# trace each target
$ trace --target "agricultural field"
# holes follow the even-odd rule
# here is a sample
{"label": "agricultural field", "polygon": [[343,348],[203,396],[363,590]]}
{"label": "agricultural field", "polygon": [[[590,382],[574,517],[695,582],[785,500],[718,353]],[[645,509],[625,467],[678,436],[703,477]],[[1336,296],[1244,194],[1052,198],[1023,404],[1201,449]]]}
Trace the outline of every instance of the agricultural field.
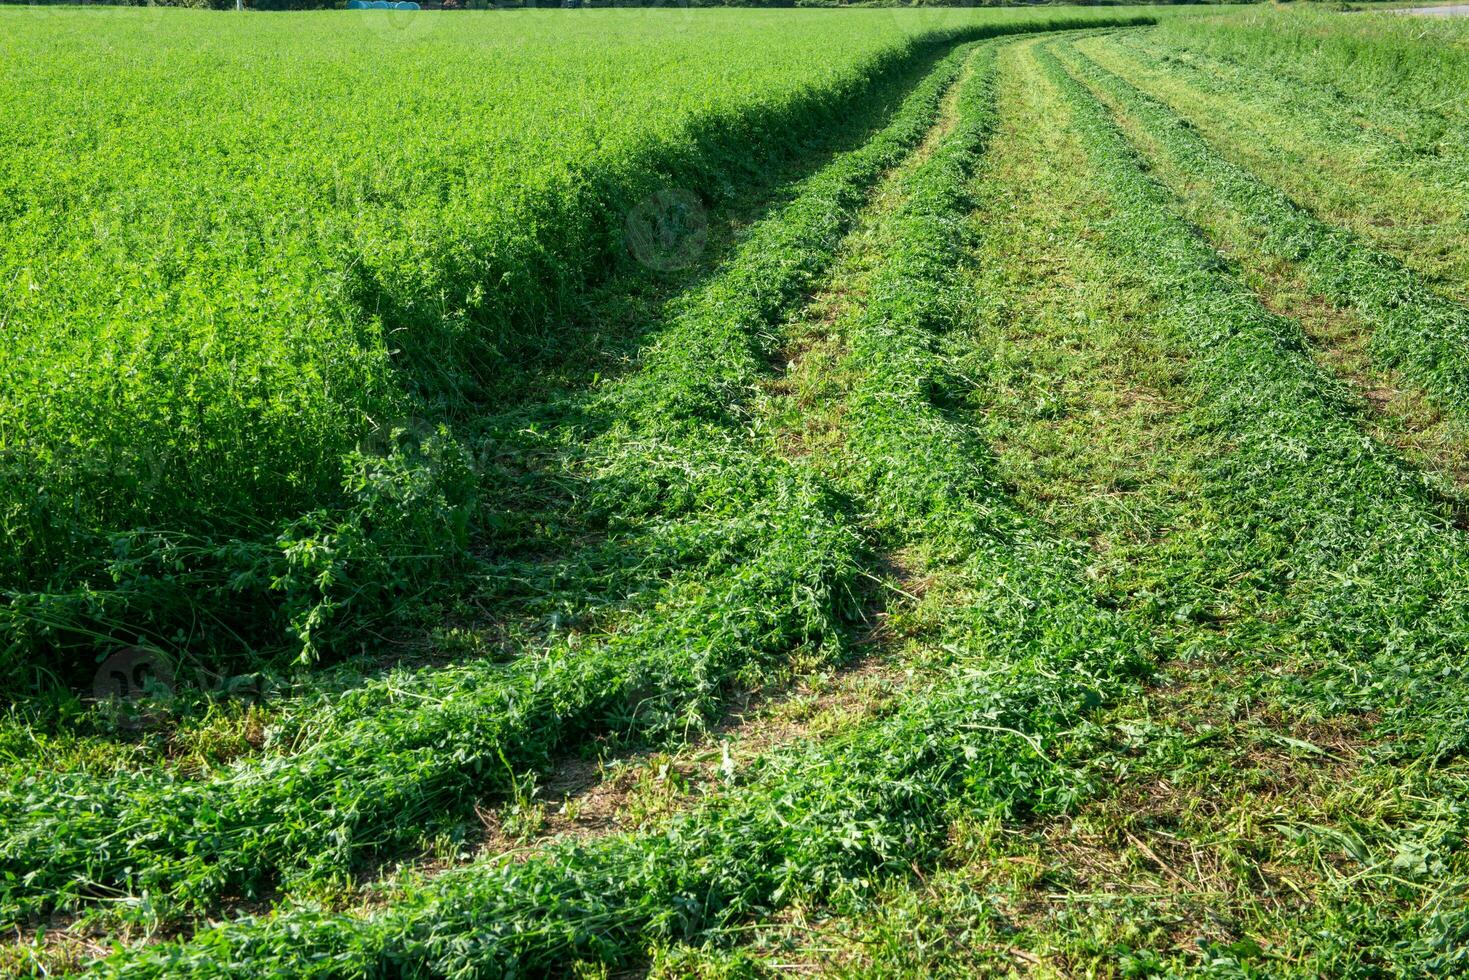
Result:
{"label": "agricultural field", "polygon": [[0,975],[148,977],[1457,976],[1469,965],[1469,18],[1292,6],[247,12],[0,6],[0,859]]}

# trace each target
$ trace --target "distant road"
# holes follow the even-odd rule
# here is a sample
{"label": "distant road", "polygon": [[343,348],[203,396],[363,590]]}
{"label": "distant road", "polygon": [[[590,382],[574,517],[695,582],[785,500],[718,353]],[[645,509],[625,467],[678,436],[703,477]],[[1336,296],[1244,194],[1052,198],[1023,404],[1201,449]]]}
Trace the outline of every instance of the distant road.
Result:
{"label": "distant road", "polygon": [[1404,8],[1394,11],[1397,13],[1423,15],[1428,16],[1453,17],[1469,16],[1469,4],[1455,4],[1442,6],[1411,8]]}

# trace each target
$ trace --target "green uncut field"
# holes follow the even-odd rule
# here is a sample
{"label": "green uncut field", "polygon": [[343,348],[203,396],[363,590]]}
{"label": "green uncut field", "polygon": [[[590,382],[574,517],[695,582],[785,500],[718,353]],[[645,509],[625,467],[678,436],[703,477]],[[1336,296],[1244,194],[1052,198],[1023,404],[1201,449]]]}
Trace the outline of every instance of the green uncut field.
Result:
{"label": "green uncut field", "polygon": [[1330,5],[1275,6],[259,12],[0,5],[0,976],[235,977],[1449,977],[1469,973],[1469,19]]}

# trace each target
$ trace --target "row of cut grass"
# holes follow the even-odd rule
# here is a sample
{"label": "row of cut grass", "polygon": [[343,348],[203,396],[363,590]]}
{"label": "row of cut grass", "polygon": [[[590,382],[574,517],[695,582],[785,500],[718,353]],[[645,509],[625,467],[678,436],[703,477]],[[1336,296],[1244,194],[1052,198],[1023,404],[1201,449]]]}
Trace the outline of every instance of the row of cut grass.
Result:
{"label": "row of cut grass", "polygon": [[[1120,328],[1192,359],[1166,389],[1187,444],[1140,453],[1187,449],[1184,478],[1202,492],[1157,515],[1167,533],[1131,560],[1143,562],[1121,602],[1185,653],[1166,688],[1129,701],[1057,748],[1053,760],[1122,786],[1118,799],[1013,834],[986,828],[956,842],[950,867],[824,928],[811,911],[771,922],[764,962],[695,954],[671,967],[725,962],[755,973],[792,964],[862,975],[967,975],[1008,972],[1019,959],[1043,972],[1156,975],[1322,976],[1374,969],[1395,975],[1451,975],[1462,963],[1463,883],[1469,876],[1461,816],[1469,785],[1453,748],[1464,689],[1428,704],[1422,698],[1453,661],[1452,649],[1438,651],[1437,621],[1415,636],[1412,606],[1435,595],[1464,611],[1452,582],[1463,570],[1463,535],[1446,524],[1414,473],[1357,433],[1353,405],[1329,373],[1317,369],[1292,321],[1267,314],[1196,232],[1175,214],[1173,197],[1150,178],[1105,111],[1051,61],[1048,72],[1074,114],[1096,170],[1066,159],[1115,206],[1090,240],[1111,254],[1099,291],[1144,290],[1148,305]],[[1330,615],[1355,591],[1354,625],[1401,623],[1367,665],[1351,630],[1332,631]],[[1074,357],[1094,312],[1079,301],[1068,312],[1077,318],[1036,343],[1042,363]],[[1404,545],[1430,567],[1399,589],[1411,561],[1389,566],[1381,557]],[[1053,446],[1045,465],[1065,472],[1077,453],[1106,450]],[[1058,392],[1060,406],[1035,410],[1041,420],[1063,418],[1072,405]],[[1049,509],[1053,487],[1032,485],[1030,505]],[[1355,494],[1389,498],[1366,515]],[[1035,379],[1035,391],[1051,393],[1059,378]],[[1287,781],[1302,770],[1315,770],[1310,786]],[[1077,498],[1100,491],[1078,477]],[[1279,383],[1303,373],[1316,384]],[[1326,438],[1301,444],[1322,427]]]}
{"label": "row of cut grass", "polygon": [[[1394,100],[1358,100],[1260,66],[1225,61],[1169,45],[1170,34],[1125,32],[1081,46],[1089,56],[1183,116],[1221,153],[1279,188],[1327,222],[1346,227],[1425,276],[1432,284],[1461,299],[1469,294],[1469,257],[1463,244],[1464,230],[1469,225],[1468,158],[1457,156],[1455,143],[1426,147],[1410,144],[1403,134],[1428,109]],[[1378,116],[1388,104],[1406,119],[1386,121]]]}
{"label": "row of cut grass", "polygon": [[1158,30],[1114,34],[1106,40],[1159,72],[1180,72],[1198,87],[1214,95],[1227,95],[1254,107],[1275,106],[1286,109],[1308,143],[1352,143],[1356,152],[1370,161],[1408,169],[1420,179],[1453,191],[1453,172],[1465,163],[1456,146],[1414,141],[1414,131],[1429,128],[1436,107],[1408,99],[1376,99],[1366,103],[1354,101],[1344,89],[1319,81],[1315,82],[1281,71],[1259,72],[1237,58],[1222,58],[1195,47],[1181,47],[1195,36]]}
{"label": "row of cut grass", "polygon": [[[903,900],[943,898],[941,906],[883,922],[864,904],[844,921],[858,930],[822,929],[812,907],[770,920],[772,933],[802,936],[793,949],[777,943],[767,969],[828,966],[860,975],[925,974],[963,976],[1012,968],[1017,958],[1046,969],[1167,975],[1214,969],[1234,975],[1330,976],[1369,967],[1406,976],[1452,974],[1462,958],[1462,884],[1469,869],[1461,843],[1466,783],[1452,747],[1462,689],[1418,711],[1413,702],[1454,659],[1431,657],[1438,637],[1411,635],[1411,606],[1462,572],[1462,535],[1444,522],[1414,473],[1357,433],[1353,400],[1314,397],[1344,390],[1314,365],[1292,321],[1268,315],[1194,231],[1173,213],[1167,190],[1152,184],[1152,194],[1123,195],[1116,219],[1101,226],[1095,240],[1112,251],[1119,288],[1145,288],[1163,315],[1135,327],[1199,355],[1202,361],[1175,387],[1204,492],[1176,522],[1185,539],[1158,542],[1139,574],[1136,615],[1183,642],[1190,661],[1203,659],[1212,694],[1194,696],[1186,684],[1137,700],[1102,728],[1052,750],[1055,763],[1076,764],[1105,780],[1129,773],[1135,785],[1113,807],[1159,808],[1157,836],[1106,811],[1083,814],[1091,822],[1052,826],[1035,851],[1011,851],[1016,836],[987,827],[954,847],[996,851],[989,875],[928,877]],[[1240,402],[1279,350],[1268,348],[1249,360],[1251,347],[1292,334],[1298,356],[1290,365],[1320,384],[1304,389],[1321,412],[1300,420],[1298,403],[1260,422],[1239,446],[1233,414],[1258,411]],[[1101,109],[1073,84],[1065,89],[1105,170],[1104,191],[1147,184],[1146,176]],[[1364,668],[1351,633],[1326,633],[1323,604],[1341,600],[1344,576],[1358,593],[1356,615],[1400,616],[1403,626],[1389,641],[1392,654]],[[1408,583],[1407,605],[1394,608],[1402,566],[1383,566],[1381,554],[1404,542],[1443,575],[1421,574]],[[1226,876],[1208,876],[1210,859],[1221,861],[1250,892],[1241,912],[1224,896],[1187,894],[1196,872],[1209,889]],[[670,976],[696,972],[691,967],[759,973],[747,960],[699,950],[665,964]],[[1291,775],[1271,755],[1308,755],[1293,768],[1324,769],[1352,784],[1336,787],[1321,773],[1312,788],[1268,783]],[[1144,842],[1119,853],[1089,851],[1095,836],[1128,832]],[[1311,732],[1376,732],[1379,742],[1343,747]],[[1329,878],[1324,884],[1268,861],[1287,854]],[[1390,500],[1364,517],[1351,496],[1364,488]],[[1301,392],[1264,371],[1264,401]],[[1321,550],[1335,535],[1343,553],[1370,552],[1352,568]],[[994,908],[1014,879],[1033,884],[1009,910]],[[1179,918],[1193,898],[1224,920]],[[1361,751],[1362,777],[1326,754]],[[1304,890],[1301,902],[1271,902],[1272,886]],[[1099,880],[1086,873],[1114,858],[1119,876]],[[1331,435],[1308,446],[1299,443],[1323,419]],[[1217,286],[1196,306],[1197,273]],[[1359,468],[1343,495],[1332,497],[1334,480]],[[1344,698],[1342,678],[1350,673],[1365,685]],[[1065,402],[1036,408],[1042,419],[1066,412]],[[1303,798],[1325,786],[1341,793],[1328,800]],[[1393,537],[1383,552],[1370,545],[1378,533]],[[1374,712],[1387,709],[1389,724],[1377,726]],[[1221,804],[1219,791],[1240,796]]]}
{"label": "row of cut grass", "polygon": [[1234,212],[1256,235],[1259,246],[1272,256],[1298,264],[1309,287],[1337,303],[1354,308],[1365,323],[1373,328],[1371,347],[1385,365],[1397,369],[1426,390],[1445,411],[1463,416],[1469,403],[1469,310],[1428,288],[1411,270],[1341,229],[1326,224],[1278,190],[1220,156],[1169,109],[1087,58],[1082,64],[1087,78],[1136,119],[1179,167],[1210,182],[1215,198]]}
{"label": "row of cut grass", "polygon": [[1232,449],[1208,470],[1210,504],[1221,514],[1220,528],[1200,562],[1228,559],[1261,590],[1277,594],[1290,612],[1290,629],[1305,637],[1318,658],[1319,669],[1297,693],[1333,711],[1378,713],[1377,733],[1400,740],[1380,751],[1409,758],[1428,757],[1455,741],[1463,689],[1451,667],[1469,635],[1469,546],[1421,475],[1360,432],[1346,387],[1313,360],[1298,324],[1267,312],[1198,233],[1174,213],[1171,195],[1149,176],[1101,102],[1046,52],[1049,72],[1067,93],[1097,171],[1118,212],[1106,239],[1120,256],[1147,272],[1152,288],[1167,302],[1162,324],[1192,353],[1191,382],[1201,395],[1199,425],[1227,440]]}
{"label": "row of cut grass", "polygon": [[[1089,216],[1091,235],[1071,217],[1081,202],[1148,180],[1121,142],[1097,146],[1109,118],[1072,85],[1058,101],[1046,79],[1025,73],[1008,84],[1035,101],[1005,132],[1067,125],[1075,112],[1104,179],[1074,152],[1039,161],[1054,145],[1039,144],[1009,166],[1017,184],[1038,166],[1036,198],[1070,182],[1072,198],[1033,206],[1058,212],[1051,226],[1035,228],[1036,213],[1005,214],[1006,196],[980,221],[1015,222],[1034,238],[1016,249],[1012,276],[1037,275],[1057,292],[1053,318],[996,296],[992,310],[1009,329],[960,367],[987,387],[986,361],[1015,359],[1018,392],[1007,419],[986,421],[1008,457],[1024,457],[1021,500],[1083,534],[1107,537],[1141,509],[1155,530],[1140,547],[1096,556],[1097,564],[1132,563],[1116,586],[1128,615],[1171,639],[1181,655],[1146,698],[1130,698],[1057,747],[1053,759],[1117,787],[1101,802],[1018,829],[959,834],[944,869],[828,924],[811,908],[765,923],[747,956],[692,951],[669,958],[668,976],[702,965],[755,975],[792,966],[862,976],[1007,974],[1021,961],[1044,973],[1127,975],[1333,976],[1373,970],[1404,976],[1453,974],[1462,960],[1462,890],[1469,866],[1461,843],[1464,764],[1421,735],[1448,720],[1452,697],[1429,711],[1411,749],[1397,755],[1389,726],[1380,744],[1363,744],[1381,695],[1343,700],[1335,667],[1355,653],[1299,617],[1319,614],[1311,595],[1338,588],[1331,569],[1308,561],[1296,568],[1288,548],[1315,515],[1279,506],[1280,496],[1310,497],[1315,487],[1236,480],[1236,439],[1218,416],[1217,372],[1192,369],[1184,358],[1256,315],[1220,302],[1179,310],[1191,293],[1178,284],[1182,268],[1234,279],[1171,208],[1166,190],[1101,202]],[[1158,401],[1167,431],[1136,430],[1121,407],[1096,394],[1092,341],[1121,346],[1122,395]],[[1356,587],[1391,603],[1393,581],[1355,569]],[[1126,482],[1115,487],[1092,482],[1111,451]],[[1184,498],[1160,503],[1152,479],[1181,480]],[[1130,381],[1162,375],[1161,388],[1133,393]],[[1100,261],[1071,265],[1071,249],[1094,252]],[[1067,252],[1031,273],[1048,246]]]}
{"label": "row of cut grass", "polygon": [[1217,58],[1325,89],[1366,117],[1398,124],[1407,144],[1425,149],[1440,147],[1452,154],[1460,153],[1459,140],[1469,119],[1461,94],[1469,74],[1469,30],[1461,19],[1404,17],[1370,12],[1346,18],[1328,10],[1255,8],[1161,25],[1158,38],[1168,46]]}
{"label": "row of cut grass", "polygon": [[[1179,114],[1213,150],[1289,196],[1324,223],[1349,230],[1414,271],[1420,286],[1461,298],[1459,269],[1469,256],[1457,243],[1453,200],[1417,180],[1412,171],[1363,163],[1350,144],[1306,131],[1296,138],[1295,118],[1302,111],[1273,96],[1245,98],[1216,93],[1198,76],[1141,57],[1128,35],[1114,35],[1077,44],[1078,51]],[[1300,265],[1261,248],[1258,216],[1242,213],[1220,198],[1207,174],[1184,163],[1151,135],[1151,129],[1106,91],[1101,91],[1125,132],[1147,157],[1159,179],[1179,197],[1183,215],[1202,230],[1239,271],[1267,308],[1299,320],[1317,359],[1347,380],[1369,411],[1361,417],[1364,430],[1378,441],[1391,445],[1438,483],[1440,494],[1462,510],[1462,480],[1469,471],[1469,440],[1464,418],[1412,378],[1388,365],[1374,343],[1374,324],[1340,297],[1323,296]],[[1314,164],[1300,166],[1303,154]]]}

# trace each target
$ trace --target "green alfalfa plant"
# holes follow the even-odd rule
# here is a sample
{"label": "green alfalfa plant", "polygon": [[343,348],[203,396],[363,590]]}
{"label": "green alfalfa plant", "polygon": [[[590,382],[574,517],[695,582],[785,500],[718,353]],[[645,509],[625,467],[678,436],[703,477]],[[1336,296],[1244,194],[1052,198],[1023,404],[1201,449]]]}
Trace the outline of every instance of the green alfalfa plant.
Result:
{"label": "green alfalfa plant", "polygon": [[278,538],[282,566],[269,585],[281,598],[290,633],[296,638],[302,662],[313,662],[357,645],[365,633],[409,599],[427,592],[436,578],[451,573],[469,546],[471,520],[476,506],[476,475],[467,452],[443,425],[426,438],[397,443],[387,455],[353,453],[343,489],[349,505],[339,512],[316,512],[291,523]]}

